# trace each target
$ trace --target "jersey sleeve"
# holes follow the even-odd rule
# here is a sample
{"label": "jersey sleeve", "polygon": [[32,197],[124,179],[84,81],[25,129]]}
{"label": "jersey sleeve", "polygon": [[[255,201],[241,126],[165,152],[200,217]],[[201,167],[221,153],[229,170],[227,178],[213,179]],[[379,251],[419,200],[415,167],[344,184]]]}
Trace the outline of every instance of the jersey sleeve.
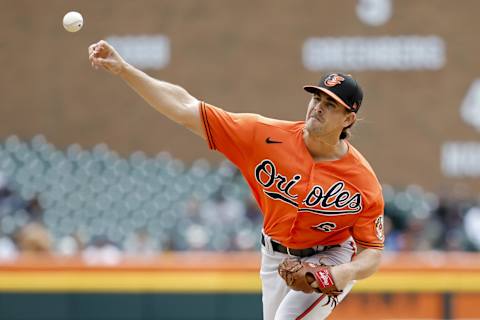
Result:
{"label": "jersey sleeve", "polygon": [[384,249],[384,232],[383,221],[384,203],[382,195],[381,194],[374,200],[372,204],[366,207],[353,226],[353,238],[360,246],[377,249]]}
{"label": "jersey sleeve", "polygon": [[202,102],[200,108],[201,117],[208,143],[210,149],[219,151],[225,155],[228,159],[241,168],[248,165],[249,155],[252,150],[256,124],[258,116],[254,114],[238,113],[232,113]]}

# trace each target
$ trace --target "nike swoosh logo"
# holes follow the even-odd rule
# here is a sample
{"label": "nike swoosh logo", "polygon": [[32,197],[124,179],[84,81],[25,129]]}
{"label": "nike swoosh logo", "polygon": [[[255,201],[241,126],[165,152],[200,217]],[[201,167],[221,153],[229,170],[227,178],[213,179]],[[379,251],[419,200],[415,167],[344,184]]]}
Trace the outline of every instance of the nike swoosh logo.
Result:
{"label": "nike swoosh logo", "polygon": [[267,137],[265,141],[267,144],[275,144],[282,143],[281,141],[277,141],[273,140],[269,137]]}

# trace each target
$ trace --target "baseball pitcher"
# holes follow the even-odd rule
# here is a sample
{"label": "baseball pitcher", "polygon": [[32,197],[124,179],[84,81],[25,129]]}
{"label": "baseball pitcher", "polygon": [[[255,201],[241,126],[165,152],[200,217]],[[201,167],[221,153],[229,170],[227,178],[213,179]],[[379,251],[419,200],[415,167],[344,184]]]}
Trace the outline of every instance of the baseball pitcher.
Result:
{"label": "baseball pitcher", "polygon": [[93,67],[102,68],[121,78],[153,107],[170,119],[186,127],[206,141],[211,149],[221,152],[241,170],[264,216],[263,232],[261,236],[262,250],[261,271],[264,319],[273,320],[310,319],[325,319],[348,294],[356,280],[368,277],[376,271],[380,262],[383,246],[383,199],[380,185],[371,167],[361,154],[347,141],[349,130],[355,122],[363,97],[361,87],[350,75],[335,73],[324,76],[318,84],[303,87],[312,96],[307,108],[305,120],[294,122],[271,119],[255,114],[231,113],[196,99],[179,86],[152,78],[130,65],[104,40],[89,46],[89,59]]}

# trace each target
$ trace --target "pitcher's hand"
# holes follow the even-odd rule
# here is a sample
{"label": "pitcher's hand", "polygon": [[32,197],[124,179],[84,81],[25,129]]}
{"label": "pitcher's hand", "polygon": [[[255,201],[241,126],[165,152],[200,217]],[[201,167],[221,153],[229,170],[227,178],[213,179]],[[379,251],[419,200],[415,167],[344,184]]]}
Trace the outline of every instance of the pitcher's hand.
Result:
{"label": "pitcher's hand", "polygon": [[115,75],[120,74],[125,68],[127,64],[124,60],[112,46],[104,40],[100,40],[100,41],[89,46],[88,50],[89,56],[89,60],[92,66],[96,69],[100,67]]}

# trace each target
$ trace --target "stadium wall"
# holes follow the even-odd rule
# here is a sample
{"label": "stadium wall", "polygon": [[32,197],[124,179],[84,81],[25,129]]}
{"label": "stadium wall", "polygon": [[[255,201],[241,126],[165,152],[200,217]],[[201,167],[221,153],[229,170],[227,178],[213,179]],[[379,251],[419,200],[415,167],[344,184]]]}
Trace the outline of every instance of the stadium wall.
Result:
{"label": "stadium wall", "polygon": [[[205,143],[186,130],[159,115],[116,78],[90,68],[87,57],[87,46],[102,38],[126,45],[145,36],[155,37],[160,43],[147,43],[137,56],[156,55],[161,60],[156,68],[143,61],[138,62],[151,76],[181,85],[198,98],[233,112],[254,112],[270,117],[291,120],[303,120],[309,96],[301,89],[304,84],[317,82],[321,73],[340,70],[354,74],[363,86],[366,96],[359,116],[363,119],[354,128],[353,142],[372,164],[382,182],[403,186],[414,182],[432,191],[440,191],[454,183],[461,182],[480,190],[479,174],[476,117],[478,88],[475,84],[478,77],[477,58],[480,53],[477,31],[480,27],[476,14],[480,9],[480,1],[463,0],[461,6],[450,0],[431,0],[373,1],[318,1],[306,3],[284,0],[252,1],[166,1],[102,1],[40,1],[19,0],[1,2],[0,17],[6,27],[0,29],[2,74],[0,119],[9,119],[0,125],[0,139],[15,133],[27,141],[37,134],[43,134],[60,149],[76,142],[87,148],[103,142],[124,155],[140,150],[150,155],[166,150],[187,161],[203,157],[217,161],[222,158],[209,150]],[[364,22],[358,12],[362,3],[380,4],[376,10],[391,5],[391,16],[385,23],[374,26]],[[60,18],[72,8],[83,13],[85,20],[84,28],[75,35],[64,31]],[[322,50],[327,43],[332,50]]]}
{"label": "stadium wall", "polygon": [[[167,254],[156,257],[125,258],[120,265],[87,265],[79,258],[62,258],[47,256],[23,256],[14,263],[3,263],[0,267],[0,319],[24,320],[53,319],[140,319],[261,319],[261,298],[258,271],[259,257],[257,252],[223,254],[219,253],[187,253]],[[407,254],[387,255],[380,271],[370,278],[358,282],[350,296],[336,310],[334,319],[379,319],[386,318],[475,319],[480,317],[477,304],[480,298],[480,260],[478,255],[465,253],[440,254],[424,252],[420,254]]]}

